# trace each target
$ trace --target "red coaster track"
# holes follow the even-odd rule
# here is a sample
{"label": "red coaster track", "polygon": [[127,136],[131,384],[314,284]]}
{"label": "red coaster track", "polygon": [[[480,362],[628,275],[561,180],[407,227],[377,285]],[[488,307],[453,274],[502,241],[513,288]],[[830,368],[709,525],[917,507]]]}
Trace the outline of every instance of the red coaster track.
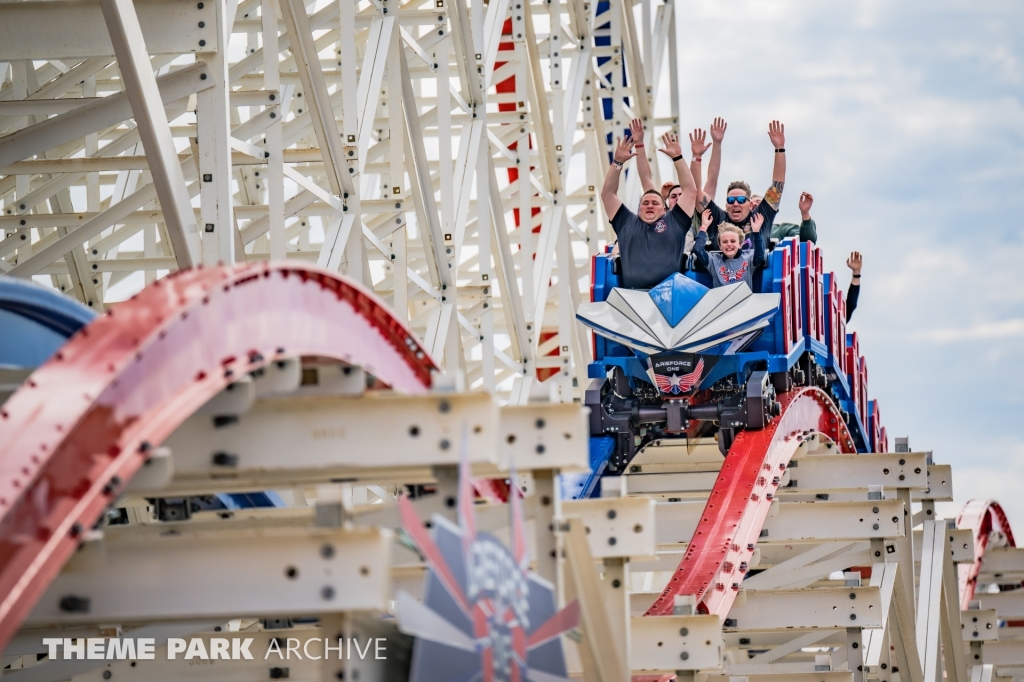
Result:
{"label": "red coaster track", "polygon": [[180,272],[160,280],[80,330],[0,408],[0,652],[83,538],[157,445],[163,442],[182,422],[227,385],[270,362],[284,358],[319,356],[359,365],[396,390],[415,394],[428,389],[433,362],[411,333],[371,292],[343,277],[313,267],[291,262],[216,267]]}
{"label": "red coaster track", "polygon": [[974,548],[975,562],[968,564],[958,564],[959,587],[961,610],[967,610],[975,595],[978,577],[981,572],[986,549],[993,534],[998,532],[1005,535],[1008,547],[1015,547],[1015,540],[1007,517],[999,503],[991,500],[969,500],[958,515],[956,523],[957,528],[970,528],[974,533]]}
{"label": "red coaster track", "polygon": [[816,431],[827,435],[838,444],[841,452],[856,452],[850,435],[838,410],[825,393],[816,388],[800,388],[780,395],[783,413],[764,430],[742,432],[736,437],[709,496],[704,512],[683,558],[666,588],[645,615],[672,615],[675,595],[696,595],[699,611],[726,617],[737,595],[783,472],[805,436]]}

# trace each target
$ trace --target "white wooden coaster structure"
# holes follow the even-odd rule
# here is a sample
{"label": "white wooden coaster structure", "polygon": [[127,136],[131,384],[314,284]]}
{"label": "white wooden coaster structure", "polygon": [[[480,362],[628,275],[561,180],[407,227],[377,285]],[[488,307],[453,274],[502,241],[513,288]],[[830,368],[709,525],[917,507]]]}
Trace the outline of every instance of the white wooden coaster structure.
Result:
{"label": "white wooden coaster structure", "polygon": [[[571,314],[588,287],[589,256],[610,236],[596,192],[613,133],[622,134],[633,115],[646,121],[650,136],[677,127],[679,94],[673,4],[570,1],[320,0],[307,5],[291,0],[48,3],[35,1],[4,3],[0,52],[0,272],[20,277],[48,277],[52,285],[99,311],[180,266],[290,258],[306,260],[359,279],[392,305],[463,385],[500,391],[518,404],[535,395],[570,402],[585,383],[589,344]],[[622,186],[623,196],[639,196],[635,176]]]}
{"label": "white wooden coaster structure", "polygon": [[[254,636],[261,652],[272,637],[321,641],[326,631],[374,633],[371,613],[388,613],[397,588],[418,593],[426,569],[416,554],[395,541],[395,494],[411,482],[431,490],[413,501],[423,519],[435,512],[454,518],[458,432],[466,433],[475,475],[495,477],[515,459],[528,513],[534,567],[559,587],[560,598],[581,600],[581,625],[565,642],[577,675],[589,680],[647,679],[752,680],[978,680],[1021,679],[1014,591],[989,594],[987,585],[1014,582],[1018,574],[1016,548],[1003,547],[998,533],[989,539],[974,601],[961,612],[956,569],[975,562],[975,534],[933,517],[935,502],[952,499],[952,471],[923,452],[845,455],[821,434],[807,433],[786,469],[756,544],[756,553],[726,618],[695,613],[695,598],[677,597],[673,616],[643,616],[680,561],[723,461],[713,440],[654,444],[636,456],[627,475],[603,480],[604,497],[580,501],[559,500],[558,473],[585,471],[587,430],[584,412],[576,405],[504,407],[487,394],[436,393],[412,397],[365,391],[366,377],[359,367],[284,361],[232,385],[179,427],[114,504],[120,520],[92,533],[47,592],[4,654],[12,679],[110,679],[101,675],[176,680],[182,671],[171,661],[36,661],[43,637],[196,636],[209,640],[221,632]],[[173,505],[192,496],[255,489],[281,489],[289,499],[285,508],[196,513]],[[324,680],[359,670],[360,679],[392,680],[388,661],[359,660],[319,662],[303,659],[289,668],[288,675]],[[263,675],[276,666],[258,661],[216,663],[189,676]],[[476,507],[481,529],[507,534],[507,506],[493,501]],[[294,614],[317,615],[318,622],[293,621]],[[318,578],[325,563],[332,567],[332,579]],[[394,642],[394,629],[378,631]]]}
{"label": "white wooden coaster structure", "polygon": [[[905,680],[992,679],[994,667],[969,656],[979,650],[979,637],[994,639],[999,631],[995,611],[959,611],[956,564],[974,562],[972,532],[953,528],[951,521],[931,520],[935,501],[951,501],[951,468],[931,463],[931,453],[910,453],[842,455],[821,434],[812,434],[801,446],[787,468],[758,539],[756,553],[723,625],[723,671],[708,674],[707,679]],[[636,624],[675,570],[705,508],[707,494],[723,462],[714,442],[683,447],[649,447],[635,458],[619,489],[599,501],[565,502],[563,508],[570,517],[579,508],[589,528],[608,524],[594,507],[641,500],[655,501],[646,522],[656,524],[655,559],[639,556],[625,562],[604,560],[605,579],[625,575],[632,624]],[[606,533],[590,532],[592,551],[607,556]],[[634,658],[634,648],[629,657],[631,670],[666,673]],[[682,601],[677,610],[688,614],[694,605]],[[704,679],[706,670],[693,670],[694,679]],[[604,597],[612,612],[619,603]]]}
{"label": "white wooden coaster structure", "polygon": [[[168,638],[250,637],[255,659],[217,661],[186,673],[210,680],[232,677],[389,680],[407,665],[411,640],[379,618],[393,612],[398,587],[420,595],[426,568],[420,556],[399,541],[396,496],[410,485],[425,488],[412,502],[423,520],[436,513],[455,519],[459,453],[466,447],[475,476],[501,479],[514,459],[531,521],[536,528],[535,568],[553,582],[557,579],[554,525],[559,504],[556,482],[558,473],[586,471],[588,438],[584,413],[575,405],[502,406],[488,394],[441,392],[418,396],[366,390],[367,376],[361,367],[339,364],[306,366],[289,359],[233,383],[182,424],[125,489],[100,528],[88,532],[79,550],[49,587],[3,654],[12,679],[177,679],[187,671],[165,656]],[[46,660],[44,638],[156,638],[156,660],[77,660]],[[323,639],[338,634],[344,639],[378,636],[391,648],[385,657],[313,660]],[[211,511],[198,510],[195,503],[214,493],[277,489],[285,506]],[[477,509],[480,528],[508,538],[508,506],[495,504]],[[263,659],[273,637],[312,645],[306,658]]]}
{"label": "white wooden coaster structure", "polygon": [[[808,432],[784,472],[748,564],[727,614],[696,614],[699,594],[677,596],[672,616],[643,616],[679,566],[724,463],[713,440],[653,444],[643,449],[622,478],[606,480],[598,500],[561,501],[557,475],[588,468],[586,414],[574,401],[585,386],[590,340],[572,316],[588,285],[589,257],[607,240],[609,228],[596,192],[612,138],[638,116],[653,136],[680,125],[674,3],[492,0],[344,0],[306,4],[291,0],[55,0],[0,3],[0,274],[38,277],[99,311],[170,272],[194,266],[296,259],[347,275],[369,287],[419,336],[446,372],[430,394],[406,395],[367,390],[367,374],[359,364],[284,356],[239,376],[177,428],[124,490],[117,488],[108,525],[84,532],[83,546],[54,580],[3,653],[4,677],[12,680],[179,679],[175,662],[50,661],[40,657],[42,637],[216,637],[218,632],[249,632],[262,652],[271,638],[316,639],[327,633],[376,632],[371,614],[389,614],[397,587],[416,593],[426,569],[415,553],[396,541],[395,495],[411,484],[430,491],[413,500],[419,513],[453,517],[460,438],[465,426],[475,476],[502,480],[514,459],[526,500],[534,570],[557,586],[559,601],[581,600],[581,626],[564,640],[574,674],[588,680],[661,679],[731,681],[1024,680],[1024,591],[1024,559],[1005,528],[935,518],[935,502],[952,500],[952,470],[898,443],[895,454],[844,455],[824,435]],[[192,679],[262,678],[387,680],[394,671],[378,661],[303,662],[284,670],[259,660],[190,669]],[[207,495],[282,490],[286,504],[279,508],[193,513],[190,500]],[[478,507],[481,527],[503,534],[508,510],[494,500]],[[961,576],[977,565],[968,601]],[[639,194],[632,174],[622,188],[624,199]]]}

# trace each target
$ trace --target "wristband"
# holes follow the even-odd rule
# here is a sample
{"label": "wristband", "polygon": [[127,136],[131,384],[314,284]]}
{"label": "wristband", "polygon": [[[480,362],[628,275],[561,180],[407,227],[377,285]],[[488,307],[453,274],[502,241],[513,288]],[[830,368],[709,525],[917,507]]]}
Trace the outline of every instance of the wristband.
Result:
{"label": "wristband", "polygon": [[679,156],[672,157],[672,161],[675,162],[677,162],[683,159],[683,155],[677,155]]}
{"label": "wristband", "polygon": [[777,148],[776,150],[775,148],[775,153],[785,153],[785,148]]}
{"label": "wristband", "polygon": [[614,159],[611,163],[612,166],[618,168],[616,169],[622,170],[623,166],[624,166],[623,162],[618,161]]}
{"label": "wristband", "polygon": [[702,161],[702,157],[693,157],[693,161],[698,163]]}
{"label": "wristband", "polygon": [[861,275],[859,274],[854,274],[856,275],[852,275],[852,278],[856,279],[860,279],[861,277]]}
{"label": "wristband", "polygon": [[634,145],[634,148],[643,148],[644,146],[644,144],[640,143],[638,143]]}

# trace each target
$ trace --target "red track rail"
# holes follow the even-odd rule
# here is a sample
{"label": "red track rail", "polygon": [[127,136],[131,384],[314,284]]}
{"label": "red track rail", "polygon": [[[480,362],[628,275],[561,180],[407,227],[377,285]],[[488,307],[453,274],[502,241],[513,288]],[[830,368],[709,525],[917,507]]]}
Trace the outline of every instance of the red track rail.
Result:
{"label": "red track rail", "polygon": [[977,579],[981,572],[985,551],[994,532],[1004,533],[1009,547],[1015,547],[1015,540],[1006,515],[998,503],[991,500],[970,500],[965,504],[956,521],[957,528],[971,528],[974,533],[974,546],[975,562],[970,564],[959,564],[959,587],[961,610],[967,610],[974,597],[977,585]]}
{"label": "red track rail", "polygon": [[285,262],[194,269],[159,280],[78,332],[0,408],[0,652],[80,542],[84,530],[91,529],[155,446],[163,442],[181,423],[228,384],[267,363],[287,357],[321,356],[359,365],[396,390],[411,393],[426,391],[434,363],[408,330],[371,292],[343,277],[310,266]]}
{"label": "red track rail", "polygon": [[800,388],[779,396],[784,412],[764,430],[741,432],[734,442],[711,492],[705,509],[685,554],[668,585],[645,615],[672,615],[675,595],[696,595],[700,612],[726,617],[735,599],[783,472],[806,434],[812,431],[824,433],[834,440],[842,452],[856,452],[851,437],[837,409],[827,395],[817,388]]}

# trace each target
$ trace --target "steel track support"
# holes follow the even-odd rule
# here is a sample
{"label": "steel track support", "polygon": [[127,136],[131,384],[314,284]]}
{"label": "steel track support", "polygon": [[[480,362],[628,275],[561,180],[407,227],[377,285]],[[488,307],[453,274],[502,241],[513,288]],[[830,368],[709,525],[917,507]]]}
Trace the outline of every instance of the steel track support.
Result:
{"label": "steel track support", "polygon": [[134,6],[130,0],[100,0],[101,7],[127,94],[143,145],[150,160],[150,170],[179,269],[189,268],[200,261],[200,243],[194,215],[161,97]]}

